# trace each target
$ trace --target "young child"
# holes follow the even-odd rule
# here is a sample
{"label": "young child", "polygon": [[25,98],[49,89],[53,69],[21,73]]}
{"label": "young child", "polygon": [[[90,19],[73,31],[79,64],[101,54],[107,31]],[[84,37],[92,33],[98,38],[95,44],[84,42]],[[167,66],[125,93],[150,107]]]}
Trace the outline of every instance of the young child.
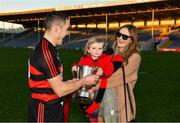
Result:
{"label": "young child", "polygon": [[113,56],[103,53],[104,49],[105,51],[106,44],[104,40],[103,40],[99,37],[94,37],[89,39],[85,47],[85,49],[84,56],[80,58],[80,61],[76,64],[73,65],[72,70],[73,71],[77,71],[77,66],[84,66],[86,65],[98,68],[96,74],[102,77],[101,78],[101,79],[97,86],[93,87],[89,90],[90,93],[92,98],[95,100],[90,107],[89,107],[84,111],[88,114],[91,114],[86,116],[90,117],[89,118],[90,122],[97,122],[97,110],[101,101],[103,97],[106,86],[106,79],[112,75],[112,74],[117,68],[115,69],[114,65],[117,66],[117,63],[121,63],[122,62],[122,58],[120,55],[116,56]]}

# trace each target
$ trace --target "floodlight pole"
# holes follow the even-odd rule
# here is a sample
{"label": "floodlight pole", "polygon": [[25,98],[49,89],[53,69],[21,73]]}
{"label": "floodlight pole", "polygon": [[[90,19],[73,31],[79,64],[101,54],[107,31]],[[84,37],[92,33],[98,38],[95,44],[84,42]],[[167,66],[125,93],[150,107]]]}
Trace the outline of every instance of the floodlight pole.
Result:
{"label": "floodlight pole", "polygon": [[106,41],[107,43],[107,38],[108,26],[108,13],[106,13]]}
{"label": "floodlight pole", "polygon": [[40,21],[38,17],[37,25],[38,23],[37,28],[38,35],[37,39],[38,37],[38,41],[39,43],[40,36],[39,31],[39,27]]}
{"label": "floodlight pole", "polygon": [[[70,27],[68,31],[70,32],[68,32],[69,34],[69,44],[71,39],[70,36],[71,38],[70,33],[71,25],[70,23]],[[71,17],[69,17],[69,21],[71,21]]]}
{"label": "floodlight pole", "polygon": [[154,9],[152,9],[152,40],[154,37]]}
{"label": "floodlight pole", "polygon": [[5,39],[5,30],[6,32],[5,27],[5,22],[2,22],[3,26],[3,42]]}
{"label": "floodlight pole", "polygon": [[11,35],[12,36],[11,40],[13,41],[13,23],[11,21],[12,27],[11,26],[12,30]]}

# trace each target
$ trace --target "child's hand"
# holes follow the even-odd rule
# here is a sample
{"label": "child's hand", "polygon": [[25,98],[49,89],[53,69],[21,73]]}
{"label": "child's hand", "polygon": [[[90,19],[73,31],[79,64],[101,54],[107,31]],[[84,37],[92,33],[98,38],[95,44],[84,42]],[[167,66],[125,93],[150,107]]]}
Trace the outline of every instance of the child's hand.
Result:
{"label": "child's hand", "polygon": [[72,72],[75,71],[77,72],[78,68],[78,66],[76,65],[74,65],[71,70]]}
{"label": "child's hand", "polygon": [[72,71],[72,75],[74,79],[77,79],[78,66],[76,65],[74,65],[71,70]]}
{"label": "child's hand", "polygon": [[90,98],[93,99],[94,97],[94,90],[92,88],[87,91],[90,93]]}
{"label": "child's hand", "polygon": [[99,76],[102,76],[103,74],[103,69],[99,67],[97,70],[96,74]]}

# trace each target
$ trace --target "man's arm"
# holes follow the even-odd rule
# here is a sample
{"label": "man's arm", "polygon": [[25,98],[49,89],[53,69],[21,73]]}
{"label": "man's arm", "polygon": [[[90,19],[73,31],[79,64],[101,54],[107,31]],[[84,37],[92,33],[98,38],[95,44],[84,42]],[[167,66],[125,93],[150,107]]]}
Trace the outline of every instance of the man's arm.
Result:
{"label": "man's arm", "polygon": [[99,77],[99,76],[92,74],[94,75],[89,75],[79,80],[71,80],[64,82],[62,82],[60,75],[57,76],[53,78],[49,79],[48,80],[49,83],[56,94],[57,96],[61,97],[71,93],[79,89],[81,86],[86,85],[90,85],[94,84],[98,81]]}

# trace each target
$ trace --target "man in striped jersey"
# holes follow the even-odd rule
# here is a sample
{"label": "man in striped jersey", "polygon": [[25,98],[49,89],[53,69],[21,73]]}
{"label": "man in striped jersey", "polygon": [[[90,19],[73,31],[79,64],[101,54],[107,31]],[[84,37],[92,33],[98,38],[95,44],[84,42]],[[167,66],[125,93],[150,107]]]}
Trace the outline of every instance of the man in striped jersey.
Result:
{"label": "man in striped jersey", "polygon": [[29,86],[31,93],[31,98],[29,106],[28,115],[28,121],[31,122],[64,122],[64,118],[63,103],[62,97],[71,93],[77,90],[81,87],[85,85],[90,85],[94,84],[98,81],[99,77],[100,76],[94,75],[89,75],[79,80],[69,80],[65,82],[62,81],[62,77],[63,69],[60,58],[59,58],[55,47],[62,44],[63,39],[68,33],[68,29],[70,25],[70,21],[65,15],[52,13],[47,16],[47,17],[44,24],[46,30],[42,39],[36,46],[31,55],[29,61]]}

